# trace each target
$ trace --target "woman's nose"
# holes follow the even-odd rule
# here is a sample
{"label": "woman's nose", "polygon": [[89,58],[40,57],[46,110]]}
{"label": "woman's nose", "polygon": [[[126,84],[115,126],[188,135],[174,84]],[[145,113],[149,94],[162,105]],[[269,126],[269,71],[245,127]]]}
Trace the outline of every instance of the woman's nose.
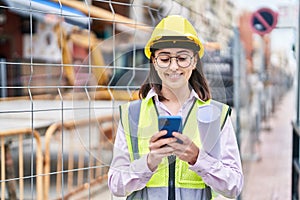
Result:
{"label": "woman's nose", "polygon": [[170,64],[169,68],[172,70],[174,70],[174,71],[178,69],[179,65],[178,67],[177,60],[177,58],[176,57],[172,57],[171,59],[170,57]]}

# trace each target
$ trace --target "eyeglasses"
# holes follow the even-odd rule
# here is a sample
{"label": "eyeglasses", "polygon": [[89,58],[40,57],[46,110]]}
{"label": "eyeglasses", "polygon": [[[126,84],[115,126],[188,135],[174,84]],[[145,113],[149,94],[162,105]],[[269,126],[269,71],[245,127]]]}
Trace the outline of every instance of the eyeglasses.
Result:
{"label": "eyeglasses", "polygon": [[186,68],[190,66],[192,62],[193,56],[192,56],[188,54],[180,54],[176,56],[163,55],[159,55],[155,58],[157,65],[161,68],[168,68],[170,66],[172,58],[176,58],[176,62],[178,66],[182,68]]}

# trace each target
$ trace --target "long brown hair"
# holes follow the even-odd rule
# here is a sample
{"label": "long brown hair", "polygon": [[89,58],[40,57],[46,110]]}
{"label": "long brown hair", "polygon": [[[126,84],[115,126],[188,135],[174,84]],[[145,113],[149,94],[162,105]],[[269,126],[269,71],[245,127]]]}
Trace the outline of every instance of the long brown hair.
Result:
{"label": "long brown hair", "polygon": [[[211,94],[210,89],[209,89],[207,80],[203,72],[203,65],[201,59],[197,59],[197,62],[196,67],[193,71],[189,80],[190,87],[195,90],[201,100],[205,101],[211,98]],[[162,82],[155,69],[154,68],[152,60],[153,60],[154,56],[152,52],[150,59],[150,70],[146,79],[139,91],[139,97],[141,98],[145,98],[152,87],[158,95],[158,97],[160,101],[164,100],[168,100],[162,95],[161,91],[162,87]]]}

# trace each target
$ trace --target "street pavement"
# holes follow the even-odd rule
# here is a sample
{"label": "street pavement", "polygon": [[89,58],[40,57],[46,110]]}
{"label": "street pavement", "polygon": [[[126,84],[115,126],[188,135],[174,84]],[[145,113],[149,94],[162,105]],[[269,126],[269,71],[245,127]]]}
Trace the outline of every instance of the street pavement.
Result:
{"label": "street pavement", "polygon": [[259,142],[256,149],[257,159],[255,160],[244,160],[243,165],[245,177],[245,182],[241,200],[287,200],[291,199],[291,176],[292,154],[292,121],[295,121],[296,106],[295,101],[295,91],[290,89],[281,99],[276,106],[275,111],[268,120],[267,122],[264,122],[263,128],[259,136]]}

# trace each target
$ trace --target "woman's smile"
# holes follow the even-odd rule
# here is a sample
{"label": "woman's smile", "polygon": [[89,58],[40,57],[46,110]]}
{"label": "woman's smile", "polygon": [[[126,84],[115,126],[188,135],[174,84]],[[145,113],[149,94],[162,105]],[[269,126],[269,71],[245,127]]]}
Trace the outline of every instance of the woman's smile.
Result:
{"label": "woman's smile", "polygon": [[176,81],[182,77],[183,73],[165,73],[166,76],[172,81]]}

